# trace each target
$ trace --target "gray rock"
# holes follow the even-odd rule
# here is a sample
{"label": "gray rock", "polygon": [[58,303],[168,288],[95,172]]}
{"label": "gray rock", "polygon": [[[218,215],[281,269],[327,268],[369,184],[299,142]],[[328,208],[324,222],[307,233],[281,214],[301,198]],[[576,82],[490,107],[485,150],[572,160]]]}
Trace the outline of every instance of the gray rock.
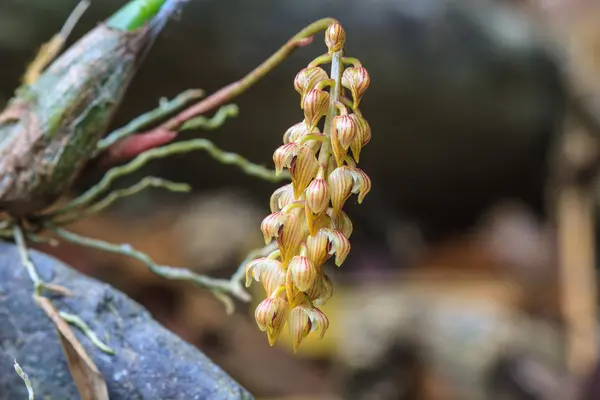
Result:
{"label": "gray rock", "polygon": [[[84,276],[51,257],[31,250],[32,258],[43,280],[68,287],[75,295],[71,298],[53,298],[53,302],[59,310],[78,314],[104,340],[117,352],[114,356],[100,352],[77,328],[73,328],[88,353],[93,359],[107,382],[110,398],[114,400],[159,399],[216,399],[252,399],[251,395],[196,348],[185,342],[156,322],[143,307],[110,286]],[[17,359],[32,381],[38,399],[78,399],[77,390],[69,372],[54,326],[32,300],[32,284],[20,261],[15,245],[0,243],[0,336],[0,400],[13,400],[27,398],[25,386],[13,369],[13,358]]]}

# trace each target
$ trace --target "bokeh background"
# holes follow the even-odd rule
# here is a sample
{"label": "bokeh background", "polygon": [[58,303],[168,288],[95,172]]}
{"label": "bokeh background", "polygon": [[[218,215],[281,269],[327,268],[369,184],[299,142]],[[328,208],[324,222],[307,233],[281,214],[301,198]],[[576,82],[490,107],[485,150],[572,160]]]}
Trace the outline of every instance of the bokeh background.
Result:
{"label": "bokeh background", "polygon": [[[330,268],[336,293],[326,308],[332,326],[323,340],[307,340],[295,356],[286,336],[272,349],[253,321],[254,304],[238,304],[235,315],[227,316],[221,304],[204,290],[158,278],[132,260],[65,244],[41,248],[87,274],[110,283],[146,306],[159,322],[198,347],[260,399],[358,399],[576,399],[591,381],[596,362],[595,224],[595,171],[585,157],[598,143],[570,116],[571,76],[576,76],[578,88],[593,96],[600,80],[600,9],[585,0],[526,1],[360,0],[192,0],[179,19],[172,21],[150,53],[113,124],[114,129],[185,89],[199,87],[210,93],[248,73],[305,25],[326,15],[339,19],[347,31],[347,54],[359,58],[373,77],[361,107],[373,130],[373,139],[361,155],[361,166],[373,180],[373,190],[362,205],[347,204],[355,226],[350,257],[341,269]],[[194,191],[183,196],[150,190],[120,202],[109,210],[70,226],[77,233],[135,246],[160,263],[181,266],[217,277],[229,277],[249,250],[261,245],[260,222],[268,212],[268,198],[278,186],[252,178],[199,152],[157,161],[118,183],[122,188],[149,174],[192,184]],[[255,162],[272,166],[272,155],[286,129],[302,118],[293,84],[295,74],[325,49],[320,35],[313,44],[296,52],[277,69],[236,101],[241,113],[216,131],[183,132],[181,138],[208,137],[225,150],[238,152]],[[0,105],[7,101],[38,47],[59,30],[77,1],[0,0]],[[72,35],[72,41],[122,5],[122,0],[93,1]],[[90,172],[78,182],[71,196],[97,181],[102,172]]]}

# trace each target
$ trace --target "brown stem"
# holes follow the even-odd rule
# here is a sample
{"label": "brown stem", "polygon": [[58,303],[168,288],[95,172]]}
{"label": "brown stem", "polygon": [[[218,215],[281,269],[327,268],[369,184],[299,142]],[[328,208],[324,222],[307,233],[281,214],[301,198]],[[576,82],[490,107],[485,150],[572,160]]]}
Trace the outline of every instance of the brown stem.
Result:
{"label": "brown stem", "polygon": [[330,25],[337,22],[334,18],[325,18],[315,22],[308,26],[293,37],[275,53],[260,65],[243,78],[222,88],[207,98],[189,107],[164,123],[158,128],[174,131],[178,130],[186,121],[217,107],[229,101],[247,90],[277,66],[296,49],[311,44],[313,35],[320,31],[325,29]]}

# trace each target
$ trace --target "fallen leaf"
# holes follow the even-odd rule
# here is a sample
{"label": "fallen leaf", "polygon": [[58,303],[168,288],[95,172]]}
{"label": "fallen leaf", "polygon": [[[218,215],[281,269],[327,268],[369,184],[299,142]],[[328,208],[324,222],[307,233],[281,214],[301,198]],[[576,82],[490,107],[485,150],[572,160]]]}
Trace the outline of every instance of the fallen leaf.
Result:
{"label": "fallen leaf", "polygon": [[63,320],[54,306],[47,298],[40,296],[34,296],[36,302],[54,323],[60,338],[61,342],[69,367],[72,376],[82,400],[109,400],[108,391],[105,380],[95,364],[76,337],[68,323]]}

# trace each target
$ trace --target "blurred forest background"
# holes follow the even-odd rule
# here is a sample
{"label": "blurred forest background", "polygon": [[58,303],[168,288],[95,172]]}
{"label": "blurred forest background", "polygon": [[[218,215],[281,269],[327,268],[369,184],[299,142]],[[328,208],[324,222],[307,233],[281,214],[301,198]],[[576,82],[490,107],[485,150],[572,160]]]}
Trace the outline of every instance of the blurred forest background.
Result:
{"label": "blurred forest background", "polygon": [[[131,260],[69,245],[38,247],[85,273],[110,283],[146,306],[158,321],[199,348],[259,398],[428,399],[577,399],[582,387],[594,388],[597,357],[597,329],[595,277],[596,139],[569,114],[573,85],[564,83],[564,71],[591,99],[600,82],[600,8],[583,0],[528,1],[356,0],[192,0],[180,19],[170,23],[139,72],[113,125],[119,126],[187,88],[202,88],[209,93],[245,75],[306,24],[327,15],[339,19],[347,33],[347,52],[361,59],[373,79],[361,107],[373,130],[373,139],[361,156],[361,166],[373,180],[373,190],[362,205],[349,204],[348,212],[355,224],[351,253],[343,268],[332,270],[336,294],[326,307],[332,326],[323,340],[309,338],[294,357],[287,337],[273,349],[253,322],[254,305],[240,304],[230,317],[209,292],[161,279]],[[125,200],[108,211],[73,225],[73,231],[117,243],[127,242],[152,256],[159,263],[187,266],[194,271],[220,277],[230,276],[249,249],[261,246],[260,221],[268,212],[268,197],[277,186],[250,178],[235,168],[220,165],[204,154],[194,153],[153,162],[137,174],[119,182],[125,187],[147,174],[190,183],[195,189],[189,196],[151,190]],[[205,135],[225,150],[238,152],[255,162],[268,165],[284,131],[301,118],[293,82],[296,72],[325,50],[320,38],[299,51],[237,101],[241,114],[214,132],[187,132],[181,136]],[[39,46],[59,30],[77,0],[0,0],[0,106],[8,100]],[[72,35],[71,42],[119,7],[122,0],[93,1]],[[83,190],[102,176],[97,171],[78,183],[76,190]]]}

